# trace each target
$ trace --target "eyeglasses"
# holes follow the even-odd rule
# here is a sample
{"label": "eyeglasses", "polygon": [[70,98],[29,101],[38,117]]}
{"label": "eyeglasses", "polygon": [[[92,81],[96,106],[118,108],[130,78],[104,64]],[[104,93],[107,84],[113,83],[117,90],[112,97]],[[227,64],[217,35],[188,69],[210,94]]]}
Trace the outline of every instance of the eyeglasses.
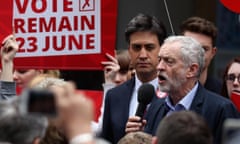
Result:
{"label": "eyeglasses", "polygon": [[237,78],[237,79],[240,84],[240,73],[237,77],[235,74],[229,74],[226,76],[226,80],[231,81],[229,82],[234,82],[236,78]]}

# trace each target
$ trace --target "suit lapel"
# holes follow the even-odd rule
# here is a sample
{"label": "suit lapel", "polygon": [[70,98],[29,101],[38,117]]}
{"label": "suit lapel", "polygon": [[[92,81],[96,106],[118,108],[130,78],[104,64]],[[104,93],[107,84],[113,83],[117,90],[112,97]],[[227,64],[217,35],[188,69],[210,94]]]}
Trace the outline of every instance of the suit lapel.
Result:
{"label": "suit lapel", "polygon": [[158,100],[152,103],[148,111],[146,116],[147,122],[148,123],[145,129],[146,131],[147,132],[152,134],[155,135],[155,132],[157,128],[159,123],[165,115],[166,115],[167,111],[164,101],[164,99],[158,99]]}
{"label": "suit lapel", "polygon": [[194,111],[199,114],[202,114],[202,107],[204,100],[204,89],[200,83],[199,83],[197,91],[195,96],[193,100],[191,105],[190,110]]}
{"label": "suit lapel", "polygon": [[127,122],[129,115],[129,111],[130,103],[132,95],[134,89],[135,79],[133,78],[131,79],[125,83],[125,87],[121,90],[124,90],[120,93],[122,94],[121,99],[121,100],[119,98],[119,102],[121,101],[121,103],[119,103],[121,106],[120,108],[119,106],[121,112],[119,112],[123,114],[121,116],[123,120],[123,122],[122,120],[124,127],[126,122]]}

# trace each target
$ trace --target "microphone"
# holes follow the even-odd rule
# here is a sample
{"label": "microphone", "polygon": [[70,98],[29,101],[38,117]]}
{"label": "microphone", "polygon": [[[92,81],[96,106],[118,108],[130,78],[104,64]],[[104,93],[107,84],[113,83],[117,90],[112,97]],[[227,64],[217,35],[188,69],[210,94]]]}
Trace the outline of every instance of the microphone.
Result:
{"label": "microphone", "polygon": [[141,117],[141,119],[144,115],[144,113],[148,104],[152,101],[153,95],[154,97],[155,91],[153,85],[146,83],[145,84],[141,84],[143,85],[139,88],[138,93],[138,102],[139,102],[136,113],[135,115]]}

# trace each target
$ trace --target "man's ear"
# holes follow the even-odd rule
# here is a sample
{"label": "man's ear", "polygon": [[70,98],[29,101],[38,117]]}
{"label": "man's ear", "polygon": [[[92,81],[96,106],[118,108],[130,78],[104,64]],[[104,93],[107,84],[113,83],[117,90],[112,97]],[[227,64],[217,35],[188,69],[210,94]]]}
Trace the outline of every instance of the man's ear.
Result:
{"label": "man's ear", "polygon": [[40,144],[40,139],[41,141],[40,137],[38,137],[34,139],[32,143],[33,144]]}
{"label": "man's ear", "polygon": [[195,63],[191,64],[191,65],[188,69],[187,74],[187,78],[195,77],[198,71],[199,67],[199,65]]}
{"label": "man's ear", "polygon": [[212,48],[212,53],[213,57],[216,55],[217,51],[217,47],[216,46]]}
{"label": "man's ear", "polygon": [[152,139],[152,144],[157,144],[158,141],[157,136],[153,136]]}

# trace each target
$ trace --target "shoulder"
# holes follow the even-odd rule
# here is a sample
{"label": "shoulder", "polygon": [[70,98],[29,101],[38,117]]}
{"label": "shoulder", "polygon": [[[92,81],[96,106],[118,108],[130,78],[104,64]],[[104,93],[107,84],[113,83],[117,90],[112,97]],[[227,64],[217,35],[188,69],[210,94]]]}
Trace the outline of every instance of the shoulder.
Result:
{"label": "shoulder", "polygon": [[107,95],[111,94],[120,93],[118,92],[122,93],[126,91],[133,90],[134,86],[134,81],[135,80],[131,79],[127,81],[122,84],[115,87],[111,89],[107,92]]}
{"label": "shoulder", "polygon": [[210,109],[218,111],[222,113],[223,112],[228,115],[238,115],[238,112],[236,108],[232,102],[232,101],[220,95],[205,89],[204,90],[205,95],[204,97],[204,101],[205,105],[208,105],[209,109],[207,110],[211,111]]}
{"label": "shoulder", "polygon": [[128,97],[130,97],[133,91],[134,87],[134,79],[131,79],[127,81],[122,84],[111,89],[107,91],[106,96],[106,98],[107,100],[112,99],[122,99]]}
{"label": "shoulder", "polygon": [[204,87],[209,90],[216,93],[220,94],[221,93],[222,83],[220,80],[212,77],[207,77],[206,83],[205,83]]}
{"label": "shoulder", "polygon": [[228,99],[214,92],[210,91],[206,89],[204,89],[204,92],[206,96],[205,97],[206,101],[215,101],[216,104],[232,104],[232,102]]}
{"label": "shoulder", "polygon": [[148,110],[150,113],[155,113],[165,105],[165,98],[158,98],[160,99],[156,99],[153,101],[152,102]]}

